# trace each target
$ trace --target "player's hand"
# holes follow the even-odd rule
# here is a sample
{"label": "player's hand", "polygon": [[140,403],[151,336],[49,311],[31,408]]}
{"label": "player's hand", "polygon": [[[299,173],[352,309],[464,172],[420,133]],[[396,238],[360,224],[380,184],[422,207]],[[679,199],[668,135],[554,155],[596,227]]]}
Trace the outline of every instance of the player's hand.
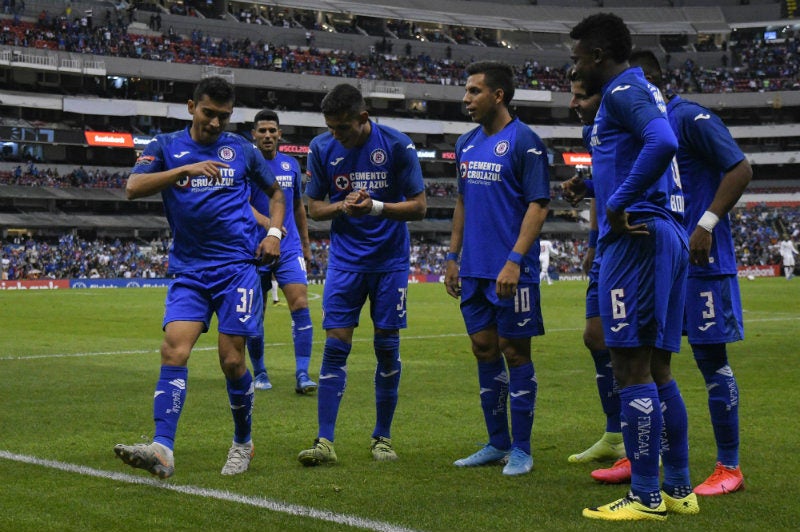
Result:
{"label": "player's hand", "polygon": [[372,199],[366,191],[362,189],[350,193],[345,200],[346,213],[352,216],[357,217],[366,215],[370,213],[373,206]]}
{"label": "player's hand", "polygon": [[712,244],[712,234],[701,227],[697,226],[692,233],[689,242],[689,253],[690,263],[695,265],[704,266],[708,265],[711,246]]}
{"label": "player's hand", "polygon": [[583,200],[587,192],[587,189],[583,177],[579,175],[575,175],[561,184],[562,193],[562,197],[573,206],[576,206],[579,202]]}
{"label": "player's hand", "polygon": [[516,293],[520,275],[520,265],[514,263],[507,260],[496,280],[496,292],[499,298],[504,299],[514,297]]}
{"label": "player's hand", "polygon": [[582,270],[584,275],[588,275],[595,257],[596,252],[596,248],[592,247],[589,247],[583,259],[582,264]]}
{"label": "player's hand", "polygon": [[444,283],[447,293],[454,298],[459,298],[461,294],[461,287],[459,275],[459,264],[455,261],[447,261],[446,266]]}
{"label": "player's hand", "polygon": [[230,168],[228,164],[219,161],[207,160],[183,166],[182,169],[182,175],[191,177],[198,176],[207,176],[219,183],[221,178],[220,168]]}
{"label": "player's hand", "polygon": [[649,235],[646,224],[642,223],[631,226],[628,221],[628,213],[624,211],[613,211],[607,208],[606,211],[607,219],[613,232],[620,234],[624,234],[644,236]]}
{"label": "player's hand", "polygon": [[266,236],[260,243],[256,252],[256,257],[261,264],[271,264],[278,260],[280,256],[280,240],[274,237]]}

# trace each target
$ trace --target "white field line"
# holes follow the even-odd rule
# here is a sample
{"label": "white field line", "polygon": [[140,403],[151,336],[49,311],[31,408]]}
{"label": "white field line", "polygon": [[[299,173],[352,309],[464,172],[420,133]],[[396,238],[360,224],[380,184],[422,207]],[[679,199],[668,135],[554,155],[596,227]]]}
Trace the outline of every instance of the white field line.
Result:
{"label": "white field line", "polygon": [[212,489],[188,485],[180,485],[151,478],[101,470],[79,465],[57,461],[42,459],[33,456],[16,454],[0,449],[0,458],[8,460],[40,466],[76,474],[131,484],[143,485],[172,491],[187,495],[203,497],[261,508],[273,512],[340,524],[368,530],[384,532],[413,532],[413,530],[386,522],[372,520],[351,515],[339,513],[257,497],[238,494],[229,491]]}
{"label": "white field line", "polygon": [[[48,358],[64,358],[101,356],[158,353],[156,348],[145,350],[129,350],[74,353],[62,353],[16,356],[0,356],[0,361],[30,360]],[[422,335],[410,336],[401,334],[401,341],[420,340],[426,340],[440,338],[467,338],[466,332],[431,335]],[[753,318],[745,320],[745,326],[750,323],[784,321],[800,321],[800,315],[792,314],[787,315],[768,318]],[[583,327],[577,328],[546,328],[546,333],[578,332],[583,331]],[[274,343],[265,343],[265,347],[272,347],[289,346],[293,344],[286,342],[276,342]],[[353,337],[353,343],[373,342],[372,337],[360,338]],[[215,351],[218,347],[195,347],[192,352],[203,351]],[[313,344],[323,344],[325,340],[316,340]]]}

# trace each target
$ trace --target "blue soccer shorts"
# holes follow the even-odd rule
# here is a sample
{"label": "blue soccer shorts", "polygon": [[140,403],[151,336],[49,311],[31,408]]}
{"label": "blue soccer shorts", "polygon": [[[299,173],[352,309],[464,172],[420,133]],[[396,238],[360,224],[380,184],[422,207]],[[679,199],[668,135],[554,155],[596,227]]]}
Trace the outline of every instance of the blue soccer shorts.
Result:
{"label": "blue soccer shorts", "polygon": [[742,307],[738,277],[734,274],[709,277],[691,277],[687,278],[687,284],[684,319],[684,331],[691,345],[728,343],[743,340],[744,335]]}
{"label": "blue soccer shorts", "polygon": [[604,249],[601,261],[598,288],[600,312],[606,345],[611,348],[651,346],[671,352],[678,352],[681,344],[683,313],[688,263],[688,250],[685,235],[679,227],[671,222],[660,218],[650,217],[634,222],[646,224],[649,235],[644,236],[622,235],[608,243]]}
{"label": "blue soccer shorts", "polygon": [[200,322],[204,323],[204,332],[208,331],[212,315],[216,313],[218,320],[218,331],[225,334],[241,336],[256,336],[262,334],[263,306],[263,299],[258,271],[254,264],[240,262],[213,269],[178,274],[168,288],[165,305],[165,313],[162,328],[172,321],[183,321]]}
{"label": "blue soccer shorts", "polygon": [[362,307],[368,298],[370,302],[370,316],[375,327],[380,329],[391,330],[407,328],[407,298],[408,270],[385,272],[352,272],[340,270],[329,267],[323,291],[323,329],[346,328],[357,327]]}
{"label": "blue soccer shorts", "polygon": [[271,265],[260,269],[262,280],[262,285],[263,293],[267,293],[271,288],[271,278],[273,273],[280,288],[288,284],[308,284],[305,260],[301,252],[294,251],[286,253],[282,252],[277,265]]}
{"label": "blue soccer shorts", "polygon": [[496,280],[470,277],[463,277],[461,281],[461,301],[460,306],[468,334],[472,335],[493,326],[497,327],[498,336],[505,338],[528,338],[545,334],[540,303],[539,283],[527,283],[518,285],[515,297],[502,299],[496,295]]}

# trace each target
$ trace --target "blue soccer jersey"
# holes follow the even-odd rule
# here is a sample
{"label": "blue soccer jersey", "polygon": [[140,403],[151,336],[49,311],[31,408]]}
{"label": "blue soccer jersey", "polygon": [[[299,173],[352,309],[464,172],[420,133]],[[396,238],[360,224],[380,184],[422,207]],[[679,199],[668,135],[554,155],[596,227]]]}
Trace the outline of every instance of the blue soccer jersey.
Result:
{"label": "blue soccer jersey", "polygon": [[[689,234],[693,231],[702,215],[711,204],[724,174],[746,158],[726,127],[716,115],[698,104],[674,96],[668,104],[668,120],[679,141],[677,160],[686,202],[684,224]],[[736,258],[728,215],[721,217],[714,229],[708,265],[704,266],[690,264],[688,276],[712,276],[737,273]]]}
{"label": "blue soccer jersey", "polygon": [[[594,122],[590,141],[592,154],[594,191],[598,206],[597,215],[599,233],[598,248],[602,248],[605,241],[612,237],[606,214],[606,207],[611,206],[616,211],[620,206],[634,219],[651,214],[671,221],[685,233],[681,225],[684,199],[681,190],[680,177],[674,162],[655,180],[648,174],[653,161],[636,161],[643,147],[642,133],[652,120],[666,120],[666,106],[660,91],[646,80],[640,68],[634,67],[626,70],[608,82],[602,89],[603,97]],[[676,146],[677,141],[671,133],[667,141]]]}
{"label": "blue soccer jersey", "polygon": [[[371,122],[371,134],[364,145],[346,150],[328,131],[311,140],[307,166],[311,179],[305,191],[310,198],[321,200],[327,196],[333,202],[344,200],[349,193],[358,189],[366,190],[374,200],[391,203],[400,202],[424,192],[424,184],[415,146],[408,136],[392,128]],[[350,272],[384,272],[407,270],[409,266],[410,240],[406,222],[368,215],[359,217],[339,216],[331,221],[331,240],[329,252],[329,267]]]}
{"label": "blue soccer jersey", "polygon": [[[523,219],[531,202],[550,200],[547,151],[541,139],[526,125],[516,118],[499,132],[487,137],[480,126],[461,136],[455,145],[458,176],[458,189],[464,203],[464,226],[470,229],[464,231],[460,269],[461,276],[493,279],[497,278],[517,240]],[[539,283],[539,258],[540,246],[537,238],[523,259],[520,270],[520,283]]]}
{"label": "blue soccer jersey", "polygon": [[157,136],[147,146],[130,173],[153,173],[207,160],[219,161],[228,164],[229,168],[220,168],[220,180],[205,176],[185,177],[161,192],[167,218],[174,240],[170,250],[168,274],[216,268],[229,263],[246,261],[254,262],[258,243],[258,227],[249,204],[251,183],[261,188],[270,188],[275,182],[275,178],[258,150],[248,141],[236,134],[222,133],[215,143],[206,145],[195,143],[187,129]]}
{"label": "blue soccer jersey", "polygon": [[[299,253],[302,255],[302,244],[294,216],[294,201],[302,199],[302,177],[299,163],[293,157],[277,152],[275,158],[271,160],[265,159],[267,165],[273,173],[284,191],[286,207],[283,225],[286,230],[286,235],[282,238],[280,247],[281,253],[281,258]],[[251,203],[256,210],[265,216],[269,216],[269,196],[262,190],[254,187],[251,193]],[[266,236],[266,229],[262,228],[260,234],[262,238]]]}

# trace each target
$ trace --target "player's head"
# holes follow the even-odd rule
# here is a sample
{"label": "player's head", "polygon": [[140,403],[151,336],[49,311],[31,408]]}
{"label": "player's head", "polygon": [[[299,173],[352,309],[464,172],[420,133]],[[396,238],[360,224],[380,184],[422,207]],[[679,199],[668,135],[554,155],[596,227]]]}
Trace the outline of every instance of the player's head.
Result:
{"label": "player's head", "polygon": [[196,87],[192,98],[188,103],[188,109],[193,118],[190,132],[192,139],[201,144],[209,144],[215,142],[228,125],[232,114],[235,98],[233,86],[221,77],[210,77],[202,80]]}
{"label": "player's head", "polygon": [[599,90],[609,77],[609,70],[621,65],[626,65],[632,49],[632,39],[629,29],[620,17],[612,13],[596,13],[585,18],[571,30],[570,37],[576,41],[572,48],[572,59],[576,70],[581,78],[595,90]]}
{"label": "player's head", "polygon": [[282,135],[279,122],[279,117],[275,111],[269,109],[265,109],[258,112],[255,116],[251,133],[255,144],[265,157],[269,159],[274,159],[278,149],[278,145]]}
{"label": "player's head", "polygon": [[465,94],[462,100],[465,105],[466,110],[472,120],[483,125],[489,125],[497,115],[498,111],[507,109],[514,95],[514,72],[510,65],[495,61],[481,61],[472,63],[466,67],[466,72],[468,76],[465,88]]}
{"label": "player's head", "polygon": [[570,69],[568,76],[570,80],[571,88],[571,97],[569,105],[570,109],[575,112],[582,124],[590,126],[593,122],[601,101],[601,96],[599,92],[587,90],[587,85],[577,74],[576,69]]}
{"label": "player's head", "polygon": [[368,138],[371,131],[371,127],[365,101],[359,89],[349,84],[338,84],[322,99],[321,108],[327,126],[334,138],[346,148],[350,149],[364,144]]}
{"label": "player's head", "polygon": [[663,73],[659,61],[653,52],[649,50],[637,50],[632,52],[629,61],[632,66],[639,66],[642,70],[646,78],[654,85],[663,89]]}

